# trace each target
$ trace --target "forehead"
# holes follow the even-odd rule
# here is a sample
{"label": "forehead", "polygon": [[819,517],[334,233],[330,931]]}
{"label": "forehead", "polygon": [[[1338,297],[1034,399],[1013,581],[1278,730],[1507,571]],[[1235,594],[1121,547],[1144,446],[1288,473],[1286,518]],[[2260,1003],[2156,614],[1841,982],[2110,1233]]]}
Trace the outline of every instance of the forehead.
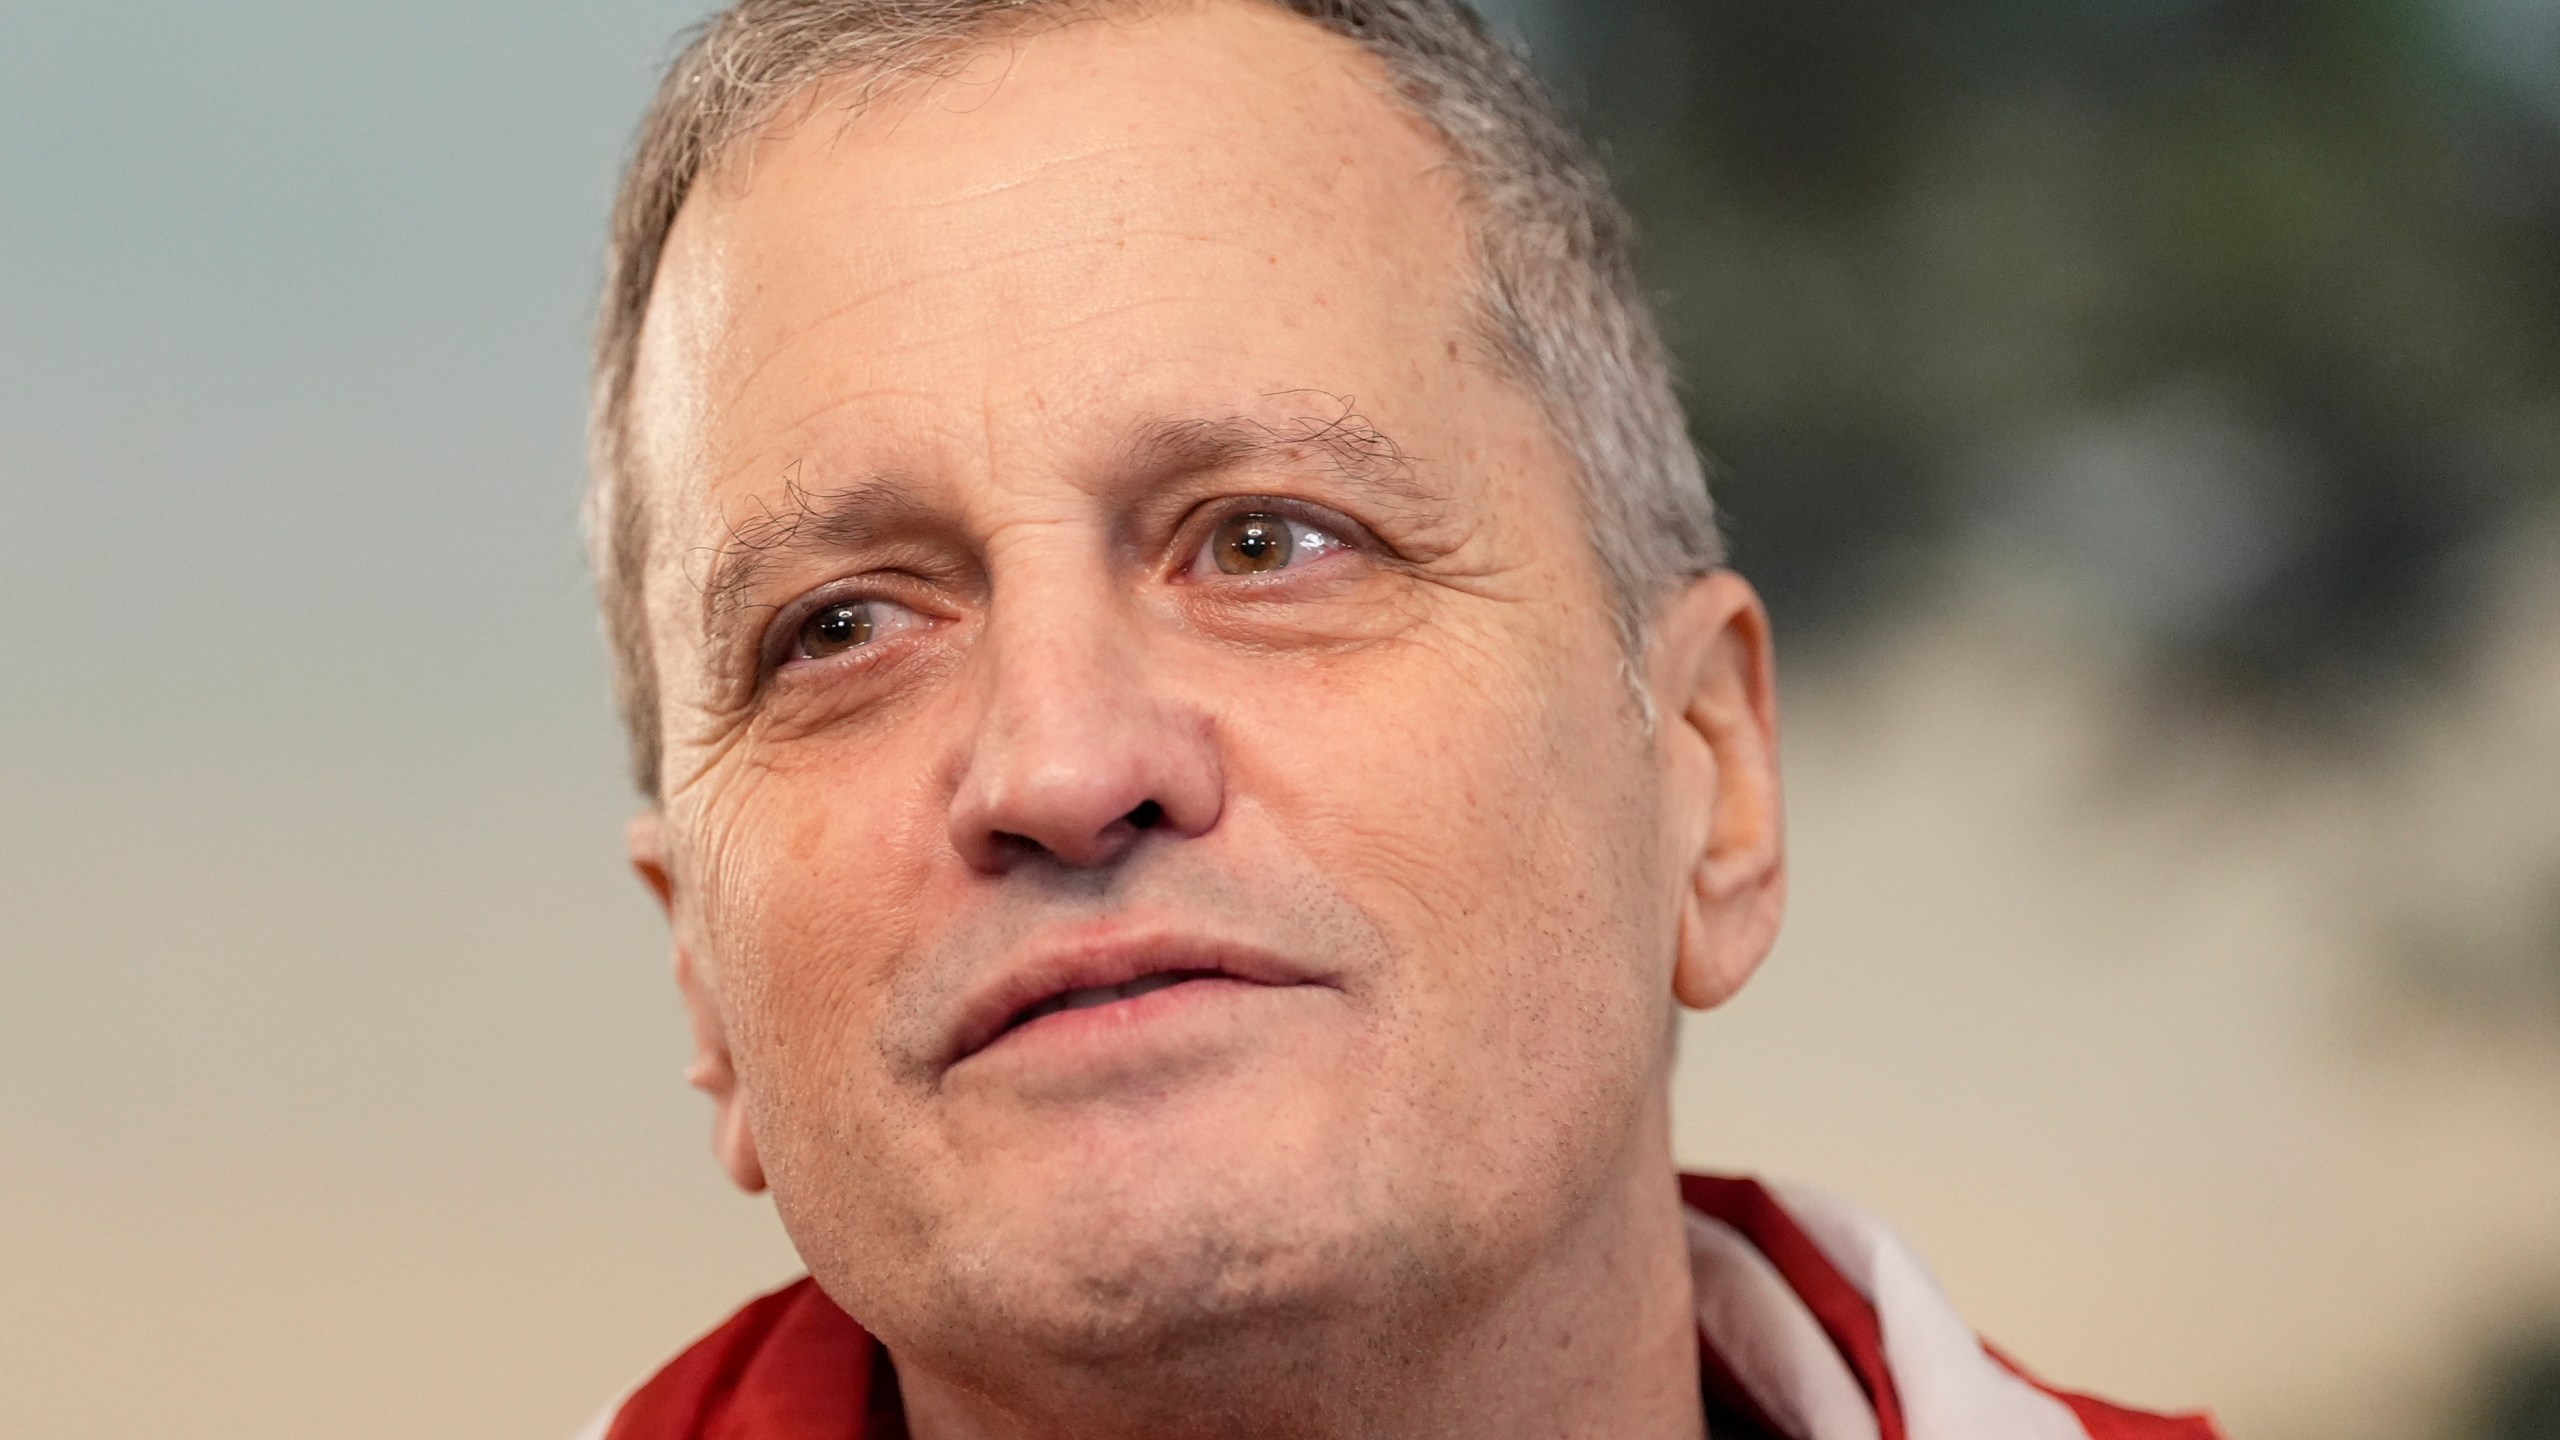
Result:
{"label": "forehead", "polygon": [[954,59],[933,80],[894,87],[847,121],[841,92],[816,94],[698,187],[670,236],[644,333],[631,413],[641,456],[716,520],[794,465],[834,463],[986,477],[1134,414],[1250,413],[1254,399],[1312,387],[1346,395],[1398,435],[1458,402],[1440,365],[1470,326],[1470,254],[1459,185],[1443,146],[1392,97],[1384,70],[1350,43],[1272,7],[1221,0],[1089,19],[989,44]]}

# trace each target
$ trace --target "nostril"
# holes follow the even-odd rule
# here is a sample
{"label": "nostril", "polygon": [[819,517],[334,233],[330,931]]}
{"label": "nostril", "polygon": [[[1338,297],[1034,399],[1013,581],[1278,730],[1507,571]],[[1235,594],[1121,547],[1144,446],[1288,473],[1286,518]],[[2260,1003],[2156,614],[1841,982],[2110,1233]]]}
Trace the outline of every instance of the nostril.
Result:
{"label": "nostril", "polygon": [[1125,818],[1133,828],[1142,831],[1155,828],[1163,823],[1165,818],[1163,807],[1157,801],[1149,800],[1135,807]]}

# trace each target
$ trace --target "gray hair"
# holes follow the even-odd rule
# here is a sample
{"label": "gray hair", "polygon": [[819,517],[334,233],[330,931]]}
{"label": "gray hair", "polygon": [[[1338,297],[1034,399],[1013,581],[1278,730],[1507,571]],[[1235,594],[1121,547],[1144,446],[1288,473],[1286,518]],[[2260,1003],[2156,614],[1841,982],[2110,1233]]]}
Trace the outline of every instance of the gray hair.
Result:
{"label": "gray hair", "polygon": [[[1446,142],[1474,205],[1479,324],[1493,351],[1537,400],[1577,468],[1590,537],[1618,610],[1618,627],[1630,658],[1641,650],[1651,610],[1668,589],[1721,565],[1724,551],[1702,464],[1676,396],[1668,357],[1636,277],[1632,223],[1589,150],[1521,58],[1495,38],[1464,0],[1254,0],[1279,6],[1355,43],[1383,64],[1403,101]],[[594,373],[587,526],[638,788],[657,797],[661,737],[657,687],[641,590],[653,540],[628,417],[637,350],[665,242],[692,187],[747,138],[819,83],[859,76],[852,107],[1005,30],[1131,3],[1127,0],[740,0],[699,27],[668,71],[645,119],[613,213]]]}

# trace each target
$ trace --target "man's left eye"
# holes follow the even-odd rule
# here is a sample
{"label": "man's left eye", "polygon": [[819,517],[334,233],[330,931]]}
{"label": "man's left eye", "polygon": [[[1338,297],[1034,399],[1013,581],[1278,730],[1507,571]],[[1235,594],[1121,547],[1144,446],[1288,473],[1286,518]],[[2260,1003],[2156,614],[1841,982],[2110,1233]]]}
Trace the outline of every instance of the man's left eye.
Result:
{"label": "man's left eye", "polygon": [[1246,576],[1274,573],[1349,547],[1341,539],[1319,528],[1280,514],[1269,512],[1245,512],[1228,517],[1215,528],[1189,569],[1194,579],[1219,575]]}

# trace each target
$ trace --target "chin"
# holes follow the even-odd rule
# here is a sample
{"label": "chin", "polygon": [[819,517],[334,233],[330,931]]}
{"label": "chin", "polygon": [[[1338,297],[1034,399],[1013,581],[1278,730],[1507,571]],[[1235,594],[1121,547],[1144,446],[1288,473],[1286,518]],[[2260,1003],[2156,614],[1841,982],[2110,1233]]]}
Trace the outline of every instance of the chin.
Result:
{"label": "chin", "polygon": [[1185,1354],[1296,1333],[1319,1318],[1389,1304],[1399,1273],[1421,1257],[1410,1215],[1398,1217],[1369,1193],[1338,1128],[1333,1153],[1312,1153],[1267,1117],[1155,1136],[1140,1164],[1113,1145],[1068,1142],[989,1181],[1000,1196],[954,1236],[942,1275],[946,1315],[971,1318],[1021,1346],[1071,1365],[1178,1363]]}
{"label": "chin", "polygon": [[1301,1232],[1275,1236],[1263,1217],[1194,1213],[1183,1217],[1151,1216],[1106,1236],[1099,1225],[1069,1227],[1052,1238],[1061,1247],[1010,1275],[987,1271],[994,1293],[975,1297],[1019,1344],[1067,1364],[1099,1366],[1174,1362],[1195,1351],[1230,1349],[1257,1336],[1277,1338],[1358,1304],[1369,1280],[1359,1259],[1367,1249],[1342,1237]]}

